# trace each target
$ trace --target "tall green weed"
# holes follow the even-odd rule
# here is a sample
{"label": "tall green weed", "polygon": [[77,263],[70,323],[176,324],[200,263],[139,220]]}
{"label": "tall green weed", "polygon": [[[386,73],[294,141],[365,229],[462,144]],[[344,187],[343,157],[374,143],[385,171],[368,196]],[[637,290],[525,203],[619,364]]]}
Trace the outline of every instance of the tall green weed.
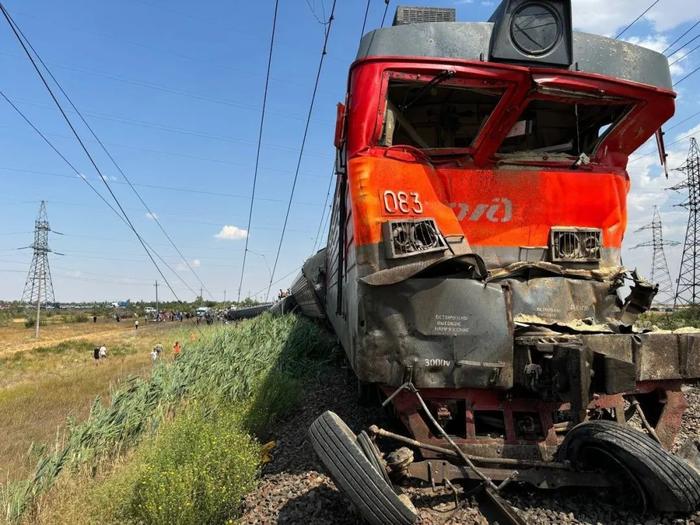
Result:
{"label": "tall green weed", "polygon": [[164,427],[154,440],[142,448],[123,469],[119,470],[97,489],[93,498],[96,503],[94,521],[102,523],[142,523],[156,525],[179,525],[220,524],[235,518],[244,495],[255,486],[260,454],[259,445],[242,429],[240,412],[229,408],[212,412],[198,404],[188,408],[171,423]]}
{"label": "tall green weed", "polygon": [[246,413],[241,423],[247,431],[263,436],[274,421],[293,406],[301,391],[303,380],[319,371],[335,345],[335,338],[308,320],[294,315],[274,316],[268,314],[236,325],[204,328],[200,333],[182,334],[183,350],[177,361],[156,363],[149,379],[131,378],[112,394],[111,403],[106,405],[96,398],[87,420],[70,426],[64,439],[41,456],[32,479],[0,488],[0,505],[9,521],[17,520],[31,510],[36,500],[49,489],[63,471],[87,470],[94,472],[137,444],[146,436],[154,435],[160,427],[184,401],[200,400],[213,410],[232,405],[240,406]]}

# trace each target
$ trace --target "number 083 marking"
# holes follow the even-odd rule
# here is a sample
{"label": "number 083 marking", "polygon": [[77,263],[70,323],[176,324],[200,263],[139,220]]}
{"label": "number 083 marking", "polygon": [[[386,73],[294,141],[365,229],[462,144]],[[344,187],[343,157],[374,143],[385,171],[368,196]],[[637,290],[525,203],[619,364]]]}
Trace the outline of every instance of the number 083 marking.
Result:
{"label": "number 083 marking", "polygon": [[385,211],[391,214],[402,213],[406,214],[410,213],[421,214],[423,213],[423,206],[418,192],[407,192],[401,191],[395,192],[387,189],[383,194],[383,200]]}

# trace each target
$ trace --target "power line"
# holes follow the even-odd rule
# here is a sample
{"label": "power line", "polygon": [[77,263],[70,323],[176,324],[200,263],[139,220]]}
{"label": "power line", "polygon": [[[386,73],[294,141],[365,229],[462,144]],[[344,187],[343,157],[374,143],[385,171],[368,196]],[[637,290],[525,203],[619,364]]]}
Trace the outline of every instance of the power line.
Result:
{"label": "power line", "polygon": [[312,95],[299,154],[288,203],[281,235],[270,280],[267,291],[267,297],[270,291],[274,277],[283,243],[294,194],[302,160],[310,123],[320,79],[322,68],[327,51],[327,46],[334,18],[334,14],[337,0],[334,0],[332,6],[325,33],[322,51],[317,71]]}
{"label": "power line", "polygon": [[[235,144],[250,145],[255,145],[254,141],[227,136],[217,135],[197,130],[166,125],[161,123],[141,120],[103,113],[90,112],[83,111],[83,114],[100,120],[115,122],[122,124],[189,136],[192,136],[209,140]],[[283,151],[296,151],[296,148],[280,144],[270,143],[264,143],[266,147]],[[42,108],[51,108],[53,106],[16,98],[25,104],[31,105]],[[326,155],[311,152],[307,155],[317,156],[321,158],[326,158]],[[48,70],[46,65],[42,64]]]}
{"label": "power line", "polygon": [[696,46],[685,54],[675,60],[668,65],[671,66],[683,60],[700,47],[700,45]]}
{"label": "power line", "polygon": [[677,38],[662,51],[660,53],[664,54],[674,45],[679,41],[694,28],[699,24],[700,24],[700,20],[694,24],[687,30]]}
{"label": "power line", "polygon": [[[691,132],[681,136],[672,142],[664,146],[668,147],[680,142],[690,137],[695,134],[695,132]],[[633,163],[645,158],[656,154],[652,151],[651,153],[646,153],[642,155],[638,156],[633,159],[631,159],[629,163]]]}
{"label": "power line", "polygon": [[361,32],[360,35],[360,40],[364,34],[369,11],[370,5],[371,0],[367,0],[364,15]]}
{"label": "power line", "polygon": [[40,56],[29,40],[9,14],[5,13],[8,20],[17,30],[44,69],[55,84],[104,152],[122,176],[150,216],[156,223],[163,234],[173,248],[178,254],[202,287],[206,290],[210,297],[214,297],[204,284],[199,276],[165,229],[155,213],[149,207],[131,181],[113,156],[91,127],[75,104]]}
{"label": "power line", "polygon": [[325,18],[325,8],[323,5],[323,0],[321,3],[323,12],[323,19],[319,17],[314,8],[311,4],[309,0],[305,0],[308,7],[312,15],[320,25],[325,26],[326,22],[324,22]]}
{"label": "power line", "polygon": [[164,281],[177,300],[179,300],[172,287],[153,257],[142,238],[127,215],[118,199],[100,170],[92,156],[80,137],[45,78],[11,20],[11,19],[4,5],[0,1],[0,9],[14,34],[41,80],[79,144],[95,169],[115,202],[119,208],[128,224],[136,236]]}
{"label": "power line", "polygon": [[388,10],[390,2],[390,0],[385,0],[385,6],[382,18],[380,27],[384,27],[385,20]]}
{"label": "power line", "polygon": [[700,66],[699,66],[679,80],[674,83],[672,87],[674,87],[688,78],[700,70]]}
{"label": "power line", "polygon": [[251,233],[252,219],[257,181],[263,132],[264,126],[268,92],[275,35],[279,0],[275,0],[270,41],[267,67],[262,106],[257,145],[252,190],[250,201],[244,251],[237,297],[237,301],[240,302],[243,281],[248,250],[249,241]]}
{"label": "power line", "polygon": [[700,38],[700,34],[696,35],[696,36],[684,43],[677,49],[671,53],[667,55],[667,58],[669,58],[680,51],[681,50],[685,47],[699,38]]}
{"label": "power line", "polygon": [[[250,199],[249,195],[234,194],[222,192],[215,192],[204,190],[200,190],[193,188],[160,185],[140,183],[133,184],[139,187],[178,192],[190,193],[229,198]],[[0,170],[22,173],[29,173],[54,177],[65,178],[73,180],[75,177],[71,175],[44,171],[10,167],[6,167],[0,166]],[[277,199],[262,197],[257,197],[256,201],[262,201],[280,203],[287,201],[283,199]],[[314,205],[318,203],[314,202],[309,202],[305,201],[299,203],[307,205]],[[120,181],[112,181],[112,184],[126,184],[126,182]]]}
{"label": "power line", "polygon": [[656,0],[648,7],[636,18],[613,38],[617,39],[621,36],[630,28],[640,19],[651,9],[661,0]]}
{"label": "power line", "polygon": [[319,226],[313,246],[312,253],[315,253],[317,245],[318,244],[323,227],[324,219],[326,215],[327,207],[328,200],[329,200],[335,173],[335,165],[334,168],[329,179],[329,182],[325,200],[323,205],[321,218],[319,224]]}
{"label": "power line", "polygon": [[[141,243],[152,262],[154,261],[149,251],[153,252],[163,264],[181,280],[185,286],[189,288],[191,292],[197,294],[160,255],[151,245],[146,242],[127,220],[95,187],[56,147],[10,99],[0,89],[0,95],[19,115],[42,139],[76,174],[80,178],[84,181],[95,194],[134,232]],[[160,268],[154,263],[161,276]]]}
{"label": "power line", "polygon": [[[146,81],[126,78],[109,73],[87,68],[53,64],[58,68],[94,76],[98,76],[114,82],[118,82],[138,87],[196,100],[235,108],[247,111],[259,111],[258,107],[228,99],[223,99],[200,94]],[[288,119],[301,121],[303,117],[287,113],[273,112],[272,114]],[[0,53],[0,54],[7,56],[15,57],[19,55],[7,53]]]}

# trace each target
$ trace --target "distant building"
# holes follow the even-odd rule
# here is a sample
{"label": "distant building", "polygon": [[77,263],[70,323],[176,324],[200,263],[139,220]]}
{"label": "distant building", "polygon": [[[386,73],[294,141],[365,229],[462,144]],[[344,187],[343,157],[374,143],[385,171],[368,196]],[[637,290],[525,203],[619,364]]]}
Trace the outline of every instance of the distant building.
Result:
{"label": "distant building", "polygon": [[454,22],[456,18],[456,10],[453,8],[417,7],[398,6],[393,21],[393,25],[400,25],[425,22]]}

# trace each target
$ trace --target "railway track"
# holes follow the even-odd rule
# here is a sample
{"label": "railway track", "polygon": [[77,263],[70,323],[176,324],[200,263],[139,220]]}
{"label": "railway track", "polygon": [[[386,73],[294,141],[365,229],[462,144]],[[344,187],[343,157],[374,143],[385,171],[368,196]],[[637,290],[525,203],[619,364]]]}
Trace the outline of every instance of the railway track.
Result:
{"label": "railway track", "polygon": [[[391,429],[391,418],[381,415],[375,406],[358,406],[355,382],[343,368],[332,368],[324,372],[317,382],[307,386],[301,405],[305,408],[291,414],[278,424],[274,437],[278,446],[272,451],[273,460],[265,466],[260,484],[255,491],[246,497],[241,525],[258,525],[276,523],[326,525],[357,525],[361,522],[346,496],[338,490],[317,458],[308,439],[306,430],[318,414],[327,409],[335,411],[354,429],[368,428],[373,422]],[[621,508],[601,500],[597,491],[539,491],[511,485],[500,496],[526,523],[541,525],[584,525],[589,524],[620,525],[652,523],[664,524],[700,522],[700,514],[682,516],[658,513],[642,514]],[[428,485],[407,491],[416,506],[419,525],[449,525],[466,524],[487,525],[496,519],[501,525],[511,523],[490,513],[482,496],[464,489],[455,482],[460,504],[455,506],[454,493],[448,489],[434,490]],[[680,441],[696,436],[700,430],[700,391],[692,387],[686,393],[690,407],[684,418]]]}

